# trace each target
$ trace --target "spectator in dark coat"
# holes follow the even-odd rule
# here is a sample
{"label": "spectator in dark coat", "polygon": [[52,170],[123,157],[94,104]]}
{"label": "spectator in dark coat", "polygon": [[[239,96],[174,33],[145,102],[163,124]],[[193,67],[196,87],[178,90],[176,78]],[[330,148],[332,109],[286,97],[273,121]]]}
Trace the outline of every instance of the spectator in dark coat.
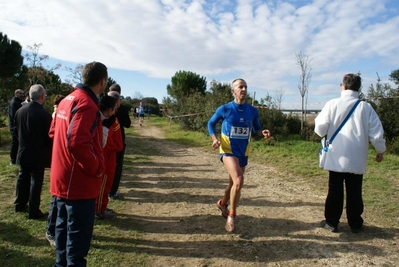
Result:
{"label": "spectator in dark coat", "polygon": [[45,217],[48,213],[43,213],[40,209],[40,201],[45,168],[50,167],[51,157],[52,142],[48,134],[52,118],[50,114],[44,109],[43,105],[46,99],[46,93],[42,85],[32,85],[29,92],[31,100],[32,101],[25,105],[18,110],[15,115],[15,130],[19,143],[16,163],[20,165],[19,170],[19,174],[16,185],[16,198],[14,204],[16,212],[25,211],[29,201],[29,219],[39,219]]}
{"label": "spectator in dark coat", "polygon": [[10,164],[12,165],[16,164],[16,159],[18,148],[18,140],[15,134],[15,127],[14,120],[15,114],[20,107],[21,109],[22,103],[25,99],[25,95],[23,90],[19,89],[18,89],[14,91],[14,96],[10,103],[8,110],[8,124],[11,136],[10,158]]}
{"label": "spectator in dark coat", "polygon": [[[123,145],[123,151],[117,152],[116,167],[115,174],[113,182],[109,196],[114,199],[120,198],[120,194],[118,190],[121,178],[123,165],[124,155],[126,146],[125,139],[125,132],[124,128],[130,128],[131,124],[129,113],[129,109],[125,105],[121,104],[120,105],[116,112],[116,116],[121,126],[121,130]],[[110,91],[115,91],[121,94],[121,88],[119,84],[114,84],[110,86]]]}

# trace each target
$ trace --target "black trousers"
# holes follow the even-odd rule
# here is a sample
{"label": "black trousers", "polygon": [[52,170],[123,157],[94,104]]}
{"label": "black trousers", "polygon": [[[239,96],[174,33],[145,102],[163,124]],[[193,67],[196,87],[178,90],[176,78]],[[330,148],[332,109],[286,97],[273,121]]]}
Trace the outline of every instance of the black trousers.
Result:
{"label": "black trousers", "polygon": [[17,136],[15,134],[14,130],[10,130],[11,137],[10,154],[10,159],[12,164],[14,164],[16,163],[16,159],[18,150],[19,142]]}
{"label": "black trousers", "polygon": [[362,215],[364,208],[362,197],[362,185],[363,175],[348,173],[342,173],[330,171],[329,174],[329,185],[327,198],[325,204],[325,217],[328,224],[334,227],[338,226],[343,211],[344,203],[344,189],[343,185],[345,181],[346,193],[346,211],[348,223],[352,229],[356,229],[362,227],[363,223]]}
{"label": "black trousers", "polygon": [[45,167],[34,167],[20,166],[19,171],[19,175],[16,184],[16,198],[14,203],[15,211],[23,211],[29,202],[29,217],[33,217],[37,216],[40,211],[41,194],[44,176]]}
{"label": "black trousers", "polygon": [[114,178],[113,182],[109,195],[114,195],[118,190],[122,174],[123,164],[125,151],[126,145],[125,143],[122,151],[116,153],[116,166]]}

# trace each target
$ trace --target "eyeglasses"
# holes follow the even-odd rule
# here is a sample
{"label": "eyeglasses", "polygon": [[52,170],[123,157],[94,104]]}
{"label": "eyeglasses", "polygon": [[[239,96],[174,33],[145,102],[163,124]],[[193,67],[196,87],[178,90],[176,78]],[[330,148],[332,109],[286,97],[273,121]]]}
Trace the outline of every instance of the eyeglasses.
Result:
{"label": "eyeglasses", "polygon": [[341,88],[343,85],[341,82],[340,84]]}

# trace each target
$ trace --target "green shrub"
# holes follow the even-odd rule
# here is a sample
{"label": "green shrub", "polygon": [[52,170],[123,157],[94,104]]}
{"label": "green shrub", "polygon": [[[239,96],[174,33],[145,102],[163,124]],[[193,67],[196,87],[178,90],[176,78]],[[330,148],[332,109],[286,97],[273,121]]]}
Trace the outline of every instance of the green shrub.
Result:
{"label": "green shrub", "polygon": [[314,132],[314,128],[315,126],[314,122],[309,123],[305,121],[303,130],[301,134],[303,140],[310,141],[320,141],[321,138],[316,134]]}
{"label": "green shrub", "polygon": [[267,139],[263,139],[262,141],[264,145],[273,146],[277,145],[276,144],[276,138],[272,136],[271,137]]}
{"label": "green shrub", "polygon": [[11,136],[8,128],[7,127],[4,127],[0,128],[0,146],[3,146],[11,143]]}
{"label": "green shrub", "polygon": [[8,116],[6,115],[0,115],[0,128],[3,127],[7,127],[8,125]]}
{"label": "green shrub", "polygon": [[299,117],[291,114],[289,114],[288,116],[287,114],[286,121],[287,129],[289,134],[299,134],[301,131],[301,121]]}
{"label": "green shrub", "polygon": [[265,108],[259,108],[259,117],[262,127],[270,130],[272,135],[280,135],[285,136],[288,134],[288,130],[286,124],[286,116],[281,110]]}
{"label": "green shrub", "polygon": [[399,155],[399,138],[397,138],[392,141],[387,143],[387,152],[391,154],[394,154]]}

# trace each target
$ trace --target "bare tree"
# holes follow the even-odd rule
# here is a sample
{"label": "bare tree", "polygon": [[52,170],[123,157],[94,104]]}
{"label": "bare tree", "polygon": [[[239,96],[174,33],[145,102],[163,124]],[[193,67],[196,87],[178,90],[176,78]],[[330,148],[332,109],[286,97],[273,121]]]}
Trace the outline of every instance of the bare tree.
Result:
{"label": "bare tree", "polygon": [[133,99],[142,100],[144,97],[142,93],[140,92],[135,91],[133,97]]}
{"label": "bare tree", "polygon": [[301,133],[303,130],[304,121],[306,121],[306,110],[308,95],[308,91],[310,80],[311,82],[312,72],[311,74],[312,69],[310,65],[311,60],[308,55],[305,54],[301,51],[295,55],[296,57],[296,64],[300,67],[301,71],[300,79],[299,81],[298,88],[302,99],[301,118]]}
{"label": "bare tree", "polygon": [[27,48],[30,52],[25,53],[25,58],[29,64],[32,68],[38,67],[42,67],[42,63],[50,58],[49,57],[48,55],[40,55],[39,53],[40,47],[41,49],[42,44],[36,44],[36,43],[32,45],[33,46],[27,45]]}
{"label": "bare tree", "polygon": [[75,83],[73,84],[81,83],[82,81],[82,71],[84,67],[84,65],[82,64],[78,64],[75,68],[67,67],[65,67],[65,70],[69,72],[68,77],[69,79],[70,77],[71,81],[70,83]]}
{"label": "bare tree", "polygon": [[269,109],[273,109],[274,107],[274,100],[272,96],[267,92],[265,96],[265,97],[260,99],[260,102],[259,102],[262,107],[265,107]]}
{"label": "bare tree", "polygon": [[28,68],[29,66],[28,72],[29,86],[35,84],[41,83],[45,83],[46,79],[49,79],[49,74],[55,70],[60,68],[62,64],[57,64],[53,67],[47,66],[43,66],[43,63],[49,59],[49,55],[39,55],[39,51],[42,45],[41,43],[39,44],[33,44],[32,46],[28,45],[27,48],[30,52],[25,53],[24,57],[28,63]]}
{"label": "bare tree", "polygon": [[280,110],[281,110],[282,104],[284,97],[284,91],[281,86],[281,88],[278,90],[276,90],[275,103],[276,108]]}

